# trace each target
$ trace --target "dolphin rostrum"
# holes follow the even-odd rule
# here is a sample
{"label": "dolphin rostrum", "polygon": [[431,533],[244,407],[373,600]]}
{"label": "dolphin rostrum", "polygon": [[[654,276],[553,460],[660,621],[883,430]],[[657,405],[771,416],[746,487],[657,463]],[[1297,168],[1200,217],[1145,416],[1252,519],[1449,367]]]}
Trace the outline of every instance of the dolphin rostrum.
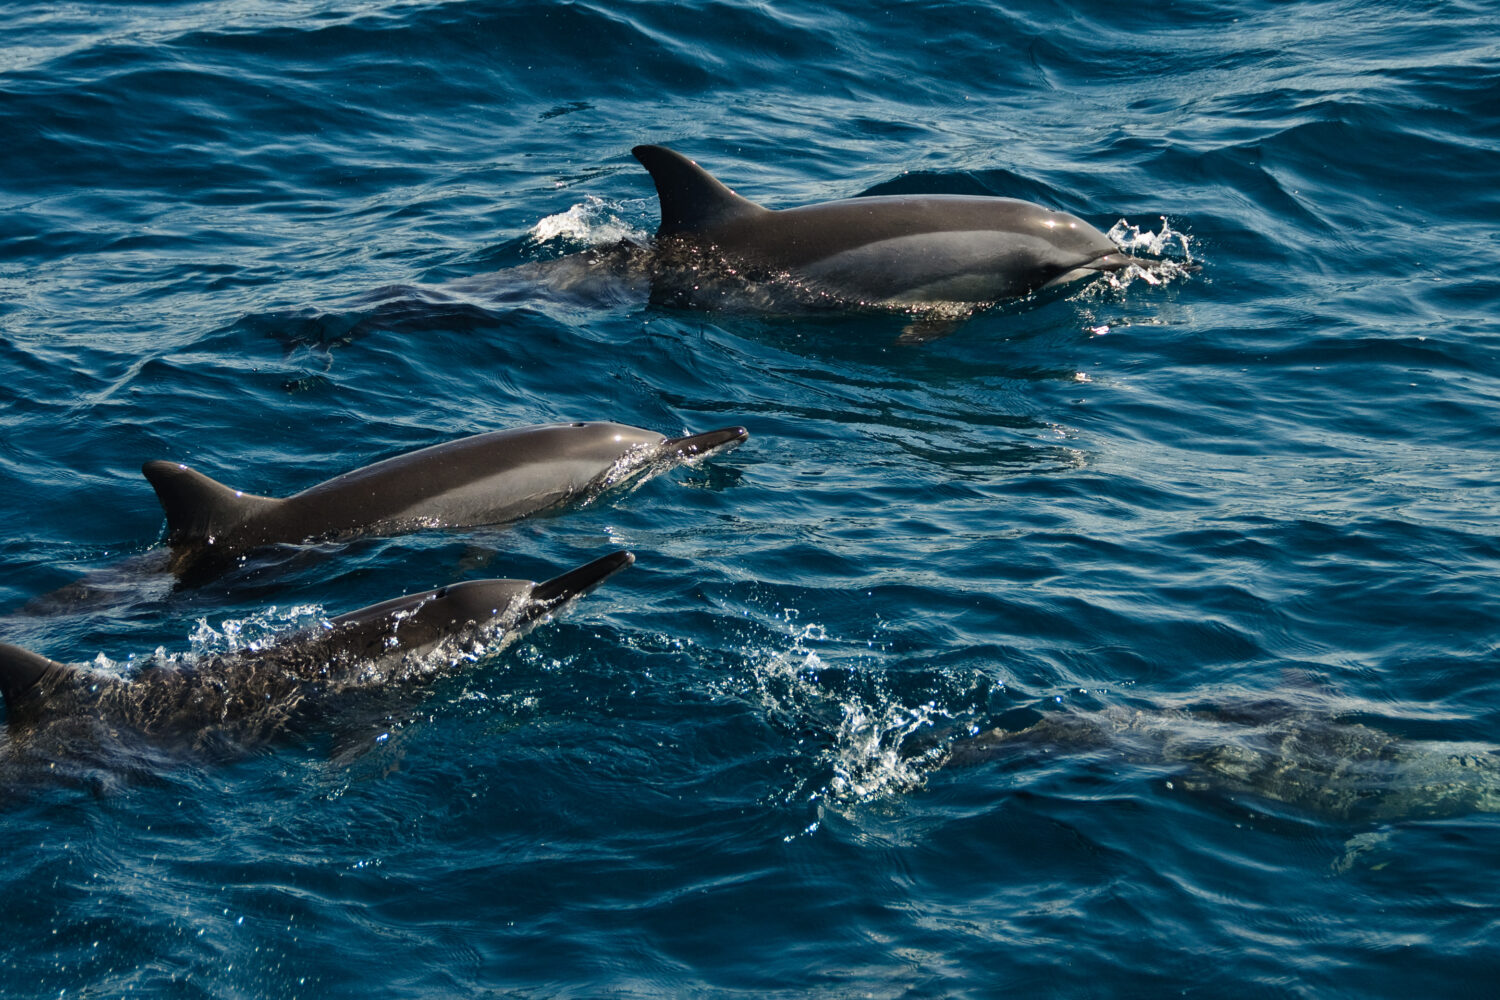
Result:
{"label": "dolphin rostrum", "polygon": [[600,422],[532,426],[471,436],[400,455],[341,475],[284,499],[258,496],[228,487],[179,463],[152,460],[142,467],[165,511],[172,571],[196,581],[221,572],[250,550],[267,545],[344,539],[365,534],[396,534],[431,528],[450,528],[504,523],[579,499],[647,472],[679,464],[740,443],[748,437],[744,427],[732,427],[674,439],[632,426]]}
{"label": "dolphin rostrum", "polygon": [[8,729],[32,733],[50,727],[63,746],[105,734],[117,742],[122,730],[150,739],[185,737],[193,746],[226,736],[242,742],[266,738],[315,703],[349,690],[382,686],[439,672],[480,650],[495,651],[633,562],[633,554],[620,550],[541,583],[501,579],[473,580],[390,600],[341,615],[275,641],[208,658],[156,661],[129,678],[109,671],[61,663],[13,645],[0,644],[0,692],[6,706]]}
{"label": "dolphin rostrum", "polygon": [[1180,767],[1173,786],[1289,806],[1296,810],[1343,822],[1362,823],[1500,812],[1500,747],[1484,744],[1403,738],[1345,715],[1308,692],[1295,697],[1226,698],[1210,704],[1151,710],[1112,706],[1099,711],[1045,711],[1037,721],[1020,729],[995,728],[951,743],[944,764],[958,766],[1042,753],[1106,754],[1139,763]]}
{"label": "dolphin rostrum", "polygon": [[904,306],[937,303],[991,303],[1134,265],[1145,270],[1158,262],[1127,256],[1098,229],[1076,216],[1017,199],[958,195],[895,195],[859,197],[779,210],[767,209],[736,194],[688,158],[663,146],[641,145],[631,151],[651,174],[659,196],[661,213],[653,294],[692,305],[711,305],[711,283],[731,277],[750,283],[767,282],[795,286],[808,303],[822,297],[831,304]]}

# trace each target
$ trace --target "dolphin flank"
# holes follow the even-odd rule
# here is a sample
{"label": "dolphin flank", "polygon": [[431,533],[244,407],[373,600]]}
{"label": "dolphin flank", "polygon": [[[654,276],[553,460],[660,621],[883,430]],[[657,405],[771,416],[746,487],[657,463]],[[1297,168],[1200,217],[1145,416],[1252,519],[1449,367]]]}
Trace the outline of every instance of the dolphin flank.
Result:
{"label": "dolphin flank", "polygon": [[[958,195],[903,195],[859,197],[780,210],[767,209],[738,195],[685,156],[663,146],[641,145],[631,151],[653,177],[660,201],[655,296],[702,305],[704,276],[732,274],[742,279],[779,280],[802,286],[805,293],[853,304],[991,303],[1135,265],[1147,270],[1154,262],[1125,255],[1102,232],[1076,216],[1017,199]],[[659,287],[675,279],[676,290]]]}
{"label": "dolphin flank", "polygon": [[155,490],[166,515],[171,570],[195,581],[224,571],[240,556],[260,546],[341,539],[366,534],[396,534],[431,528],[450,528],[505,523],[582,498],[650,470],[678,464],[740,444],[749,436],[741,426],[676,438],[621,424],[599,422],[539,425],[470,436],[397,456],[338,476],[284,499],[258,496],[234,489],[176,462],[148,461],[142,471]]}

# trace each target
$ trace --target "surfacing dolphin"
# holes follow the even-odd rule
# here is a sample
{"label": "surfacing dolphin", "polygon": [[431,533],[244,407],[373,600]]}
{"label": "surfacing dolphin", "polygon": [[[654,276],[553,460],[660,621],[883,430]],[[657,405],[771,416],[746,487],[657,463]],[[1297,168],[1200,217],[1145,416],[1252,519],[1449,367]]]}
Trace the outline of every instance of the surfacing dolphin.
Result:
{"label": "surfacing dolphin", "polygon": [[642,295],[659,305],[772,313],[814,310],[897,309],[957,321],[978,308],[1114,272],[1176,273],[1191,266],[1125,254],[1106,235],[1079,217],[1013,198],[933,194],[863,196],[778,210],[765,208],[735,193],[688,158],[664,146],[642,145],[631,150],[654,180],[660,203],[660,224],[653,243],[630,238],[592,250],[422,289],[399,286],[372,293],[372,302],[407,294],[434,299],[528,300],[542,293],[602,306],[618,305]]}
{"label": "surfacing dolphin", "polygon": [[779,210],[767,209],[736,194],[688,158],[664,146],[641,145],[631,151],[651,175],[659,195],[661,218],[657,239],[661,279],[675,273],[687,279],[669,290],[688,303],[701,304],[703,282],[693,271],[742,276],[750,280],[778,279],[802,289],[805,294],[851,304],[904,306],[938,303],[993,303],[1108,272],[1152,263],[1123,254],[1103,233],[1076,216],[1017,199],[958,195],[892,195],[859,197]]}
{"label": "surfacing dolphin", "polygon": [[1307,814],[1347,823],[1370,823],[1500,812],[1500,747],[1485,744],[1405,739],[1360,721],[1349,721],[1311,694],[1227,699],[1212,704],[1180,709],[1142,710],[1115,706],[1099,711],[1050,711],[1022,730],[992,729],[950,745],[945,766],[968,766],[1041,754],[1115,755],[1136,763],[1182,766],[1173,782],[1180,787],[1263,803],[1280,803]]}
{"label": "surfacing dolphin", "polygon": [[6,707],[6,748],[28,747],[34,755],[86,757],[137,740],[203,748],[259,742],[276,734],[315,706],[348,691],[390,686],[441,672],[481,652],[494,653],[635,561],[633,554],[620,550],[541,583],[504,579],[473,580],[397,598],[344,614],[266,644],[209,658],[156,660],[131,677],[98,669],[61,663],[16,646],[0,643],[0,692]]}
{"label": "surfacing dolphin", "polygon": [[749,436],[741,426],[676,438],[616,423],[581,422],[541,425],[475,435],[404,454],[340,475],[285,499],[257,496],[229,487],[179,463],[152,460],[142,468],[165,510],[171,571],[194,582],[223,571],[252,549],[270,545],[335,540],[370,534],[389,535],[427,529],[501,524],[584,498],[631,479],[736,446]]}

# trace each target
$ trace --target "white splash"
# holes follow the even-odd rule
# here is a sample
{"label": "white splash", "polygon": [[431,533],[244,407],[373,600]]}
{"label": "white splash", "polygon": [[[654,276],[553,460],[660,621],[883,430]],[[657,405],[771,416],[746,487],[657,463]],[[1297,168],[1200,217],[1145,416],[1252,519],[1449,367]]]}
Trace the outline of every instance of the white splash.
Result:
{"label": "white splash", "polygon": [[828,755],[835,772],[827,790],[831,797],[840,801],[869,801],[891,791],[901,791],[919,786],[926,772],[924,755],[903,753],[903,744],[907,738],[951,716],[932,701],[912,708],[890,703],[867,705],[852,699],[843,705],[843,719]]}
{"label": "white splash", "polygon": [[623,485],[638,477],[639,481],[633,484],[631,488],[635,488],[651,476],[643,474],[663,471],[668,466],[664,464],[653,470],[653,460],[659,457],[659,448],[642,443],[627,450],[598,481],[598,487],[585,499],[585,503],[592,500],[604,492]]}
{"label": "white splash", "polygon": [[617,206],[612,206],[596,196],[587,196],[584,202],[573,206],[567,210],[544,218],[534,225],[526,236],[531,245],[539,245],[560,240],[592,246],[602,246],[617,243],[622,240],[645,241],[650,234],[619,217],[616,213]]}
{"label": "white splash", "polygon": [[[1153,286],[1163,285],[1176,278],[1185,277],[1198,269],[1192,254],[1193,237],[1173,230],[1164,215],[1160,232],[1144,230],[1121,219],[1108,231],[1107,236],[1121,251],[1139,258],[1141,263],[1120,270],[1102,273],[1097,281],[1088,282],[1079,295],[1079,299],[1090,299],[1125,289],[1138,280]],[[1107,328],[1091,330],[1096,335],[1107,332]]]}
{"label": "white splash", "polygon": [[305,628],[325,621],[321,607],[316,605],[301,605],[289,607],[283,610],[273,605],[246,618],[223,620],[216,630],[205,617],[198,619],[196,627],[189,637],[189,657],[210,657],[260,649],[289,632]]}
{"label": "white splash", "polygon": [[1172,230],[1167,217],[1161,216],[1162,226],[1160,232],[1154,232],[1132,225],[1120,218],[1105,236],[1127,253],[1143,253],[1159,257],[1170,249],[1180,252],[1181,259],[1188,264],[1193,262],[1191,247],[1193,240],[1189,235]]}
{"label": "white splash", "polygon": [[830,776],[818,787],[810,781],[797,791],[809,799],[848,804],[867,802],[921,786],[930,763],[925,754],[911,752],[908,738],[953,715],[933,701],[909,707],[894,700],[885,689],[882,677],[856,666],[831,667],[813,646],[829,641],[825,628],[817,623],[796,624],[796,609],[784,609],[783,616],[792,642],[787,648],[760,653],[751,663],[754,694],[770,715],[791,729],[810,734],[823,746],[816,758]]}

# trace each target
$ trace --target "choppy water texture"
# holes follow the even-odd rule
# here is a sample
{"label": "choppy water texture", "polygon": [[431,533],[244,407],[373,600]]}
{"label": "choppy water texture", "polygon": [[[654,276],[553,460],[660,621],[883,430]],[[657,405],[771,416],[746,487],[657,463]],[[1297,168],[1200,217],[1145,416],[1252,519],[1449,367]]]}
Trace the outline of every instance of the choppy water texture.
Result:
{"label": "choppy water texture", "polygon": [[[1500,47],[1494,3],[897,4],[807,3],[13,3],[0,12],[0,558],[0,640],[119,669],[162,648],[212,653],[307,619],[470,576],[542,576],[621,546],[638,565],[507,652],[242,755],[168,760],[86,786],[1,784],[0,993],[10,996],[1160,996],[1481,996],[1500,971],[1500,827],[1485,780],[1500,736],[1500,524],[1496,445],[1500,414]],[[1196,273],[989,310],[937,340],[910,344],[902,315],[735,316],[578,298],[516,280],[486,298],[429,289],[654,230],[655,193],[628,149],[644,141],[679,147],[749,197],[776,207],[878,191],[980,192],[1035,199],[1202,265]],[[753,437],[740,451],[506,530],[424,534],[274,553],[208,587],[176,591],[148,574],[107,607],[42,617],[18,611],[32,598],[155,550],[163,520],[139,464],[176,458],[243,489],[283,496],[358,465],[471,432],[578,418],[615,420],[674,434],[743,422]],[[1322,811],[1257,784],[1258,772],[1361,783],[1382,803],[1474,786],[1460,809]],[[993,728],[1046,734],[1039,720],[1151,718],[1157,753],[1143,753],[1129,724],[977,753],[964,736]],[[1177,718],[1251,762],[1234,782],[1173,745]],[[1327,735],[1293,740],[1254,710],[1258,700]]]}

